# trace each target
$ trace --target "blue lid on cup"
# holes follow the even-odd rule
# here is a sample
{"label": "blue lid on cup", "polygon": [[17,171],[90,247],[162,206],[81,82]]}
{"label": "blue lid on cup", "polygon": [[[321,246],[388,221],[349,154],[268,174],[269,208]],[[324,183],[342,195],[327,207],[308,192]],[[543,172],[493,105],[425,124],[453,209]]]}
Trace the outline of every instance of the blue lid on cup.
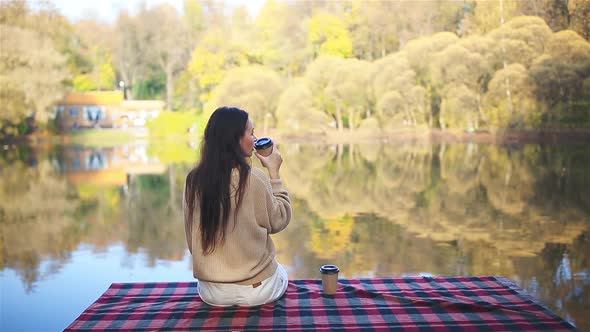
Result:
{"label": "blue lid on cup", "polygon": [[258,139],[257,140],[255,143],[255,149],[260,150],[262,150],[271,147],[273,144],[273,142],[271,138],[267,137],[263,137]]}
{"label": "blue lid on cup", "polygon": [[336,274],[339,272],[339,268],[337,266],[333,265],[322,265],[320,269],[320,273],[325,274]]}

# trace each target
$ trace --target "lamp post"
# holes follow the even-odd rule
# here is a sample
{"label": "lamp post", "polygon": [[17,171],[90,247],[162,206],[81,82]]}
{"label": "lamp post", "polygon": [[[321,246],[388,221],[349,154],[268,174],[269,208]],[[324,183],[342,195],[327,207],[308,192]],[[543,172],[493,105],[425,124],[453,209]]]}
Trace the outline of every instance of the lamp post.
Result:
{"label": "lamp post", "polygon": [[119,87],[123,93],[124,95],[124,99],[126,99],[125,83],[124,81],[120,80],[119,83]]}

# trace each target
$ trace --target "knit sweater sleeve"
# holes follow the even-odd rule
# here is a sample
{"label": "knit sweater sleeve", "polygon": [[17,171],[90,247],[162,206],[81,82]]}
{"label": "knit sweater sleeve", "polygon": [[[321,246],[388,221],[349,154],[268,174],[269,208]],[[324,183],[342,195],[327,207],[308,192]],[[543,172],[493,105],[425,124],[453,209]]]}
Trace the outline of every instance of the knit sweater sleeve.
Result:
{"label": "knit sweater sleeve", "polygon": [[278,179],[271,180],[265,172],[258,168],[253,168],[251,173],[255,179],[254,184],[257,188],[256,189],[259,204],[256,204],[256,210],[257,220],[260,225],[268,230],[269,234],[274,234],[279,232],[286,228],[292,217],[292,210],[290,197],[288,191],[283,185],[282,180]]}

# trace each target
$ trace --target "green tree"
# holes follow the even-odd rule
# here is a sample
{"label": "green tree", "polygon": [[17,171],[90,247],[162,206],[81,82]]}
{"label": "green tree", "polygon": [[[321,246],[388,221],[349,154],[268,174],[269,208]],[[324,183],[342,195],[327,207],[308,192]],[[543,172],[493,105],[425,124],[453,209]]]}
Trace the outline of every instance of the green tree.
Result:
{"label": "green tree", "polygon": [[[335,106],[337,117],[345,114],[350,132],[359,126],[362,118],[370,115],[369,97],[367,88],[370,84],[371,64],[372,63],[355,59],[346,59],[340,63],[331,74],[331,77],[325,91],[327,98],[332,99],[331,103]],[[342,123],[341,119],[336,121]]]}
{"label": "green tree", "polygon": [[575,4],[584,2],[588,0],[579,1],[575,0],[566,1],[558,0],[539,0],[537,1],[524,1],[519,4],[520,10],[526,15],[532,15],[540,17],[546,22],[553,31],[557,31],[569,29],[572,17],[571,14],[571,9],[577,5]]}
{"label": "green tree", "polygon": [[[0,102],[4,110],[0,114],[0,120],[15,125],[25,118],[34,114],[36,119],[40,123],[46,123],[50,116],[52,104],[61,98],[65,90],[63,82],[69,75],[65,67],[66,59],[55,49],[51,40],[32,30],[6,25],[0,25],[0,43],[2,47],[0,54]],[[29,51],[32,49],[39,51],[33,52]]]}
{"label": "green tree", "polygon": [[321,13],[313,16],[310,20],[308,30],[308,42],[312,49],[315,56],[324,55],[338,56],[345,58],[352,56],[352,42],[350,38],[349,33],[343,20],[334,14],[325,13]]}
{"label": "green tree", "polygon": [[586,0],[571,0],[567,2],[570,15],[570,23],[569,28],[575,31],[588,41],[590,40],[590,1]]}
{"label": "green tree", "polygon": [[[547,43],[552,33],[550,29],[544,21],[538,17],[522,16],[512,19],[501,27],[493,30],[486,36],[493,39],[494,43],[487,48],[494,53],[494,62],[496,68],[500,67],[500,63],[505,59],[507,64],[518,63],[522,64],[528,68],[533,60],[544,52]],[[504,52],[501,51],[504,47]]]}
{"label": "green tree", "polygon": [[373,97],[376,103],[377,115],[383,128],[403,124],[413,126],[426,124],[427,118],[426,105],[426,89],[419,84],[415,71],[410,67],[405,52],[398,52],[378,60],[374,64],[374,73],[372,85]]}
{"label": "green tree", "polygon": [[474,0],[474,8],[471,13],[467,15],[461,26],[461,32],[468,35],[477,34],[485,34],[501,26],[502,23],[507,21],[513,17],[519,15],[521,12],[519,8],[519,1],[511,0],[495,0],[491,1],[487,0]]}
{"label": "green tree", "polygon": [[18,1],[1,1],[0,6],[0,44],[2,49],[0,53],[0,104],[2,108],[0,115],[0,127],[3,131],[0,135],[17,133],[17,125],[30,116],[34,116],[38,124],[44,125],[51,116],[53,104],[61,98],[65,91],[65,82],[69,78],[69,74],[66,63],[67,59],[56,47],[57,41],[62,41],[63,35],[67,29],[62,17],[56,13],[53,8],[41,6],[35,13],[29,9],[26,3]]}
{"label": "green tree", "polygon": [[71,57],[74,57],[74,63],[69,65],[74,76],[73,89],[77,91],[102,90],[111,90],[116,89],[116,75],[112,60],[112,55],[114,44],[111,38],[114,30],[112,26],[92,20],[87,19],[77,22],[73,27],[72,39],[76,42],[72,42],[73,46],[71,52]]}
{"label": "green tree", "polygon": [[[538,109],[534,92],[534,85],[530,78],[526,67],[521,64],[516,63],[508,65],[506,69],[501,69],[496,72],[488,85],[488,89],[484,99],[484,117],[486,124],[494,128],[524,127],[529,128],[536,128],[540,123],[542,113]],[[506,96],[506,82],[510,82],[510,100]],[[507,105],[510,101],[514,105]],[[512,114],[509,110],[513,110]]]}
{"label": "green tree", "polygon": [[285,130],[294,132],[309,131],[320,129],[324,129],[328,126],[330,119],[325,113],[313,107],[313,95],[305,79],[299,78],[292,82],[281,95],[278,102],[277,113],[278,127]]}
{"label": "green tree", "polygon": [[326,90],[332,78],[332,74],[337,68],[341,66],[344,61],[343,59],[337,57],[327,56],[323,56],[318,58],[306,68],[305,76],[304,76],[313,94],[313,104],[315,108],[324,112],[334,119],[335,127],[340,131],[344,129],[343,118],[340,108],[337,108],[333,101],[333,99],[329,97]]}
{"label": "green tree", "polygon": [[118,17],[115,23],[115,38],[113,54],[114,62],[121,79],[125,85],[126,95],[128,99],[136,99],[136,93],[139,89],[141,82],[151,74],[149,66],[151,52],[150,52],[145,29],[143,29],[139,18],[130,16],[127,12],[122,12]]}
{"label": "green tree", "polygon": [[[162,4],[140,13],[139,17],[147,34],[150,45],[149,53],[153,55],[154,63],[164,72],[166,79],[166,105],[169,110],[173,110],[174,82],[176,77],[184,68],[188,56],[190,36],[184,20],[180,16],[176,9],[170,5]],[[156,26],[152,22],[160,22]]]}
{"label": "green tree", "polygon": [[92,78],[87,74],[79,74],[81,75],[76,75],[73,80],[73,87],[75,91],[92,91],[97,89],[97,86]]}
{"label": "green tree", "polygon": [[440,119],[441,128],[464,128],[469,130],[478,128],[478,114],[479,100],[478,95],[464,84],[458,83],[450,83],[445,88],[444,97],[441,104]]}
{"label": "green tree", "polygon": [[259,45],[254,53],[257,58],[260,58],[261,63],[289,77],[302,73],[309,58],[311,58],[310,50],[306,46],[306,31],[304,23],[307,14],[301,3],[294,3],[282,1],[271,0],[267,1],[255,20],[256,33],[256,43]]}
{"label": "green tree", "polygon": [[[464,128],[471,129],[477,129],[479,122],[479,114],[481,111],[481,96],[487,83],[487,78],[490,74],[491,69],[488,61],[485,55],[467,48],[473,45],[468,38],[459,43],[449,46],[441,52],[437,53],[431,65],[431,73],[433,81],[437,82],[439,91],[441,91],[442,100],[439,118],[440,125],[443,129],[450,125],[454,126],[458,125]],[[465,105],[465,115],[462,121],[455,116],[455,112],[461,112],[460,105]],[[452,116],[454,119],[444,119],[446,115]],[[445,99],[449,99],[446,103],[445,104]]]}
{"label": "green tree", "polygon": [[107,63],[105,63],[100,66],[98,85],[99,89],[104,90],[110,90],[115,89],[115,72],[113,67],[110,63],[110,61]]}
{"label": "green tree", "polygon": [[[204,102],[208,101],[211,91],[222,79],[226,68],[225,57],[222,50],[217,48],[217,43],[210,43],[208,48],[203,42],[201,46],[197,46],[193,51],[188,67],[188,73],[197,81],[200,94],[200,100]],[[212,35],[210,38],[214,38]]]}
{"label": "green tree", "polygon": [[411,67],[414,71],[419,84],[425,89],[427,102],[429,106],[428,115],[428,123],[431,128],[437,125],[440,105],[440,93],[435,82],[431,76],[430,65],[433,60],[434,55],[444,49],[448,46],[456,43],[459,39],[456,34],[448,32],[440,32],[428,37],[423,37],[415,39],[409,42],[402,49],[407,56],[406,57]]}
{"label": "green tree", "polygon": [[353,53],[358,59],[373,60],[383,57],[388,54],[397,50],[399,46],[399,39],[398,34],[401,16],[398,10],[400,4],[390,1],[368,2],[360,1],[354,1],[351,12],[347,17],[347,21],[353,46]]}
{"label": "green tree", "polygon": [[211,113],[217,108],[221,106],[237,106],[247,111],[257,127],[262,129],[262,133],[266,132],[268,128],[276,125],[276,109],[279,97],[282,91],[282,81],[277,73],[267,68],[260,66],[249,66],[230,70],[218,86],[213,90],[211,99],[206,105],[206,113]]}
{"label": "green tree", "polygon": [[535,59],[530,69],[530,74],[536,86],[535,90],[537,98],[547,106],[545,121],[550,125],[556,125],[561,122],[571,125],[582,123],[588,119],[587,108],[590,98],[588,91],[583,89],[584,83],[590,75],[590,43],[571,30],[564,30],[552,35],[549,40],[544,54]]}

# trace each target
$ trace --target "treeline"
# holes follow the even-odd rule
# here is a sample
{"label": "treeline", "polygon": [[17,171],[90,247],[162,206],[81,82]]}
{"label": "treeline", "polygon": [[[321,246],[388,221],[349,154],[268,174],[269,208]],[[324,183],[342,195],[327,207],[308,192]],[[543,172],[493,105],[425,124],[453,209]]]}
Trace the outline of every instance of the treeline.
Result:
{"label": "treeline", "polygon": [[230,10],[223,2],[201,2],[186,0],[182,13],[165,3],[152,7],[141,6],[133,13],[122,12],[112,25],[91,19],[69,22],[50,5],[36,5],[34,10],[24,1],[3,1],[1,19],[3,52],[0,56],[3,110],[0,120],[14,126],[34,112],[41,123],[50,117],[52,104],[68,90],[78,91],[124,89],[130,99],[162,98],[171,110],[207,112],[222,104],[234,104],[249,110],[259,125],[295,131],[321,130],[326,128],[375,130],[405,127],[479,129],[590,126],[590,72],[590,0],[466,1],[451,2],[436,0],[420,2],[366,1],[268,1],[255,19],[243,7]]}

